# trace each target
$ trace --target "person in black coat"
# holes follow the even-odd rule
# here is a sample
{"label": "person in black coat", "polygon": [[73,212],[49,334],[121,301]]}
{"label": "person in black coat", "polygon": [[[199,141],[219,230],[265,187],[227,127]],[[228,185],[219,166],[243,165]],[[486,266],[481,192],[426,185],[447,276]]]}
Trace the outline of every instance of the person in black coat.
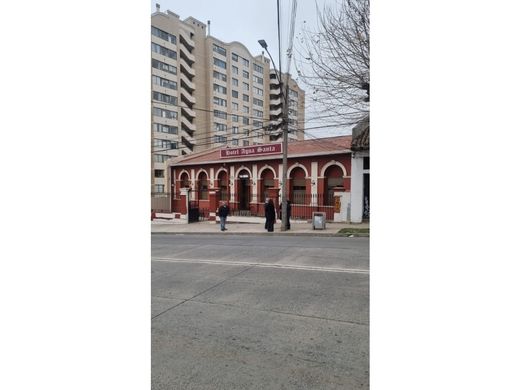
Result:
{"label": "person in black coat", "polygon": [[226,220],[227,217],[229,212],[229,206],[228,208],[226,201],[222,202],[218,210],[218,215],[220,218],[220,223],[221,231],[226,231],[227,229],[225,228]]}
{"label": "person in black coat", "polygon": [[265,206],[265,214],[266,220],[265,227],[269,233],[274,231],[274,225],[276,217],[275,208],[274,204],[272,199],[269,199]]}
{"label": "person in black coat", "polygon": [[[291,204],[290,200],[287,200],[287,217],[286,226],[286,230],[290,230],[290,226],[291,208]],[[280,218],[282,221],[283,223],[283,216],[282,212],[283,208],[283,204],[281,202],[280,207]]]}

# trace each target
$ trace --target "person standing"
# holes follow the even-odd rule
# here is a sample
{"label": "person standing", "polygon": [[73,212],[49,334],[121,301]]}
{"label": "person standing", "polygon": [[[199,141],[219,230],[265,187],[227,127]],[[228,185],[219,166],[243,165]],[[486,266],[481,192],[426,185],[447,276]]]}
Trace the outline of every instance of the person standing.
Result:
{"label": "person standing", "polygon": [[265,211],[266,221],[265,226],[268,232],[273,232],[274,230],[274,225],[276,217],[275,208],[274,204],[272,199],[269,199],[266,206],[265,207]]}
{"label": "person standing", "polygon": [[222,201],[220,206],[218,210],[218,215],[220,219],[220,225],[221,231],[225,231],[227,230],[225,227],[227,217],[229,213],[229,208],[226,201]]}

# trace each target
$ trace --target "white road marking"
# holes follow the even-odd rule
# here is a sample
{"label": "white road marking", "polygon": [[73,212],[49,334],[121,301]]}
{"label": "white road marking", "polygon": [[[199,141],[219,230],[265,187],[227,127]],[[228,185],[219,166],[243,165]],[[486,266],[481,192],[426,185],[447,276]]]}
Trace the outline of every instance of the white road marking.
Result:
{"label": "white road marking", "polygon": [[369,270],[361,269],[334,268],[328,267],[309,266],[299,265],[294,265],[270,263],[258,263],[234,261],[199,259],[185,259],[161,257],[152,257],[152,261],[159,262],[186,263],[209,264],[228,265],[247,266],[251,266],[267,268],[293,269],[300,270],[304,270],[328,272],[339,272],[361,274],[369,274]]}

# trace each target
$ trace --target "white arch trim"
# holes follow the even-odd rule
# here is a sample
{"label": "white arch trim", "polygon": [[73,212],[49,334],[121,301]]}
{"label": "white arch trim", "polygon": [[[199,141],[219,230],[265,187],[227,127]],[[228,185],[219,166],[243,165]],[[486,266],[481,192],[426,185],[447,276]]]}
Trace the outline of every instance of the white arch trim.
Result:
{"label": "white arch trim", "polygon": [[205,169],[201,168],[200,168],[198,172],[197,172],[195,176],[197,181],[201,172],[202,172],[206,173],[207,179],[208,180],[210,180],[210,177],[208,173]]}
{"label": "white arch trim", "polygon": [[305,173],[305,177],[308,178],[309,176],[308,172],[306,168],[303,164],[299,163],[295,163],[289,168],[287,172],[287,176],[290,178],[291,177],[291,173],[293,169],[297,168],[301,168],[303,169]]}
{"label": "white arch trim", "polygon": [[325,172],[327,168],[333,165],[337,165],[338,166],[342,169],[343,173],[343,177],[347,176],[347,172],[345,167],[341,162],[332,160],[333,161],[330,161],[322,167],[321,173],[321,177],[325,177]]}
{"label": "white arch trim", "polygon": [[237,178],[240,171],[244,169],[245,170],[249,173],[250,179],[253,179],[253,176],[251,170],[250,170],[246,167],[243,165],[238,168],[235,169],[235,179]]}
{"label": "white arch trim", "polygon": [[258,175],[257,179],[261,179],[262,172],[268,169],[272,171],[273,173],[273,178],[276,179],[277,177],[275,169],[268,165],[265,165],[259,170],[257,175]]}
{"label": "white arch trim", "polygon": [[223,172],[227,173],[227,172],[226,168],[222,167],[220,168],[215,172],[215,176],[214,179],[218,179],[218,177],[220,173],[220,172],[224,171]]}
{"label": "white arch trim", "polygon": [[179,172],[178,177],[179,182],[182,176],[184,172],[185,173],[186,173],[188,177],[188,180],[191,180],[190,173],[185,169],[183,169],[183,170]]}

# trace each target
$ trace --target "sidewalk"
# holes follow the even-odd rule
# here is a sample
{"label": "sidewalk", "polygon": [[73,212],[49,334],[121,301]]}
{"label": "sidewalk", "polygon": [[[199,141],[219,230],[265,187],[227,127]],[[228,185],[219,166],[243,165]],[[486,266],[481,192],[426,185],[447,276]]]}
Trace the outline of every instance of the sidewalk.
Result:
{"label": "sidewalk", "polygon": [[[288,235],[303,235],[332,236],[336,235],[338,231],[344,228],[364,229],[369,228],[369,223],[354,224],[346,223],[338,223],[326,222],[326,230],[313,230],[310,222],[297,220],[291,220],[291,230],[281,232],[281,222],[277,220],[275,226],[275,231],[271,233],[267,232],[264,227],[265,218],[257,217],[238,217],[232,216],[228,218],[226,225],[227,231],[223,232],[220,231],[220,223],[213,221],[204,221],[187,224],[184,220],[174,219],[170,220],[164,219],[156,219],[151,222],[151,230],[152,234],[157,233],[184,234],[254,234],[277,235],[281,234]],[[169,217],[169,215],[158,214],[157,217]],[[358,236],[368,236],[368,234],[358,234]]]}

